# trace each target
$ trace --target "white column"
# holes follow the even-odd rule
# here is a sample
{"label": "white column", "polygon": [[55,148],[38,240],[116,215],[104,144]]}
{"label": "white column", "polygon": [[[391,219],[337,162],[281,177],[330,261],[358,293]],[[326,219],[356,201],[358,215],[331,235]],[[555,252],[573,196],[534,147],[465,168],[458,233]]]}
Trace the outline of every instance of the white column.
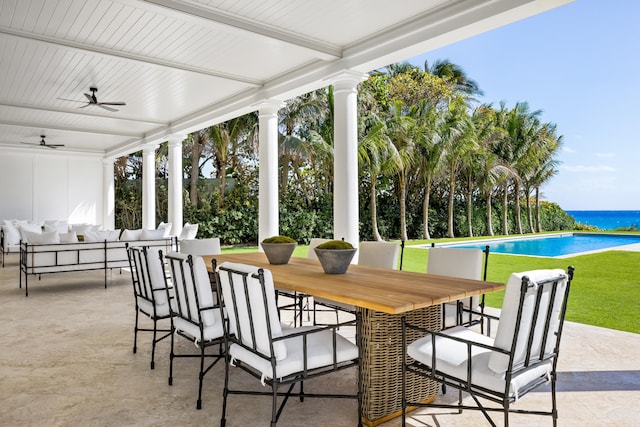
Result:
{"label": "white column", "polygon": [[103,158],[103,213],[102,226],[104,230],[115,230],[115,185],[114,168],[115,158]]}
{"label": "white column", "polygon": [[278,110],[284,106],[282,102],[274,100],[266,100],[256,105],[259,112],[259,210],[259,218],[258,243],[268,237],[279,234],[278,162]]}
{"label": "white column", "polygon": [[168,136],[168,162],[169,160],[168,171],[169,175],[168,180],[168,222],[172,223],[171,235],[179,236],[183,227],[183,178],[182,155],[182,143],[187,135],[177,134]]}
{"label": "white column", "polygon": [[155,153],[158,144],[148,144],[143,147],[143,169],[142,192],[142,229],[155,229],[156,225],[155,218],[156,213],[155,194],[155,178],[156,174]]}
{"label": "white column", "polygon": [[[366,76],[360,73],[348,72],[348,71],[332,77],[334,89],[334,239],[339,240],[344,239],[356,247],[359,243],[359,215],[358,192],[358,162],[357,151],[358,147],[357,126],[357,86]],[[358,259],[354,257],[354,264]]]}

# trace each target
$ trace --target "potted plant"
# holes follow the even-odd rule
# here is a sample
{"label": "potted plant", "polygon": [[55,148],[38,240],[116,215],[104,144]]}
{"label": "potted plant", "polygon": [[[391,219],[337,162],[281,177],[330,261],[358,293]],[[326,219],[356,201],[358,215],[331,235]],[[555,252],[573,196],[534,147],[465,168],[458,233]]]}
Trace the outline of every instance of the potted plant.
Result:
{"label": "potted plant", "polygon": [[316,254],[321,264],[323,269],[326,274],[345,274],[357,249],[353,247],[350,243],[343,240],[332,240],[321,244],[314,248]]}
{"label": "potted plant", "polygon": [[287,236],[273,236],[262,240],[261,245],[270,264],[287,264],[297,244],[295,240]]}

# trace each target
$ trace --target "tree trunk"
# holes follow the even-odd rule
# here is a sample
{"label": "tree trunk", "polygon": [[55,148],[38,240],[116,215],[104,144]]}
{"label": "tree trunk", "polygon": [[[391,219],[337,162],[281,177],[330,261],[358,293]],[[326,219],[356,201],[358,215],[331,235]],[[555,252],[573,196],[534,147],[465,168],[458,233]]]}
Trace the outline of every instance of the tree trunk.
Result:
{"label": "tree trunk", "polygon": [[455,174],[452,168],[449,175],[449,191],[448,214],[448,230],[447,234],[450,239],[455,237],[453,228],[454,224],[453,218],[454,210],[454,203],[455,181]]}
{"label": "tree trunk", "polygon": [[492,207],[491,203],[492,197],[492,192],[490,188],[486,193],[486,209],[487,231],[487,235],[490,236],[494,236],[494,233],[492,225]]}
{"label": "tree trunk", "polygon": [[431,186],[431,177],[428,177],[425,187],[425,192],[423,202],[423,221],[424,227],[423,234],[423,238],[428,240],[431,239],[429,230],[428,226],[429,218],[430,192]]}
{"label": "tree trunk", "polygon": [[502,215],[502,234],[505,235],[509,235],[508,228],[508,181],[505,181],[504,185],[502,209],[503,210]]}
{"label": "tree trunk", "polygon": [[540,209],[539,191],[539,187],[535,187],[535,194],[536,214],[536,230],[538,233],[542,232],[541,224]]}
{"label": "tree trunk", "polygon": [[469,237],[473,237],[472,217],[472,186],[471,188],[472,181],[470,177],[469,177],[467,181],[467,215],[468,231],[468,235]]}
{"label": "tree trunk", "polygon": [[371,214],[372,228],[373,236],[376,241],[381,241],[382,239],[379,233],[377,221],[377,211],[376,184],[377,180],[373,173],[371,177],[370,196]]}
{"label": "tree trunk", "polygon": [[526,191],[526,205],[527,215],[529,230],[530,233],[534,233],[533,220],[532,216],[531,205],[528,191]]}
{"label": "tree trunk", "polygon": [[514,186],[514,192],[515,202],[514,207],[515,211],[516,229],[518,234],[523,234],[520,213],[520,198],[519,200],[520,191],[519,182],[515,179]]}
{"label": "tree trunk", "polygon": [[406,219],[406,184],[405,180],[404,175],[401,175],[399,181],[399,188],[400,216],[401,240],[408,240],[407,234]]}

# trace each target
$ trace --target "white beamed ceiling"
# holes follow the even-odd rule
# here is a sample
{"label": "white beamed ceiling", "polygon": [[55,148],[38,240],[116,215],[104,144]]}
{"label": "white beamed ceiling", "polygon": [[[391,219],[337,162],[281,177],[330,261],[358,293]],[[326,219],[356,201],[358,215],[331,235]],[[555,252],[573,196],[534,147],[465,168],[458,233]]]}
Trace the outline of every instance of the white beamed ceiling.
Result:
{"label": "white beamed ceiling", "polygon": [[[19,142],[38,142],[44,133],[48,143],[66,145],[58,151],[113,157],[139,150],[143,144],[163,142],[169,134],[184,134],[254,110],[257,103],[268,98],[282,101],[331,83],[331,76],[346,70],[366,72],[566,3],[571,0],[404,0],[397,2],[377,0],[264,0],[258,1],[216,0],[0,0],[0,151],[37,149]],[[96,86],[98,101],[125,101],[127,105],[113,112],[67,100],[84,101],[90,86]]]}

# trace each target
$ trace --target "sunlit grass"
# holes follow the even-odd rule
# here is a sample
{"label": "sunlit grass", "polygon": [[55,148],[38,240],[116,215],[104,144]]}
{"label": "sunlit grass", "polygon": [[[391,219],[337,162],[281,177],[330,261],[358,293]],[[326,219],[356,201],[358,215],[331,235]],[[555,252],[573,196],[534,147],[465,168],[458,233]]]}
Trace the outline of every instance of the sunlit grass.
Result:
{"label": "sunlit grass", "polygon": [[[597,326],[640,334],[640,312],[637,307],[637,303],[640,299],[640,252],[614,251],[603,252],[561,259],[495,254],[490,254],[487,280],[505,284],[511,273],[546,268],[560,268],[565,269],[570,265],[575,267],[575,275],[571,290],[567,312],[567,320]],[[426,272],[428,250],[406,247],[404,251],[403,270],[422,272]],[[500,307],[503,299],[503,291],[485,295],[487,306]],[[248,252],[258,250],[254,247],[244,247],[225,248],[224,252]],[[293,256],[306,257],[308,246],[297,246]],[[410,241],[407,246],[424,243],[420,241]]]}

